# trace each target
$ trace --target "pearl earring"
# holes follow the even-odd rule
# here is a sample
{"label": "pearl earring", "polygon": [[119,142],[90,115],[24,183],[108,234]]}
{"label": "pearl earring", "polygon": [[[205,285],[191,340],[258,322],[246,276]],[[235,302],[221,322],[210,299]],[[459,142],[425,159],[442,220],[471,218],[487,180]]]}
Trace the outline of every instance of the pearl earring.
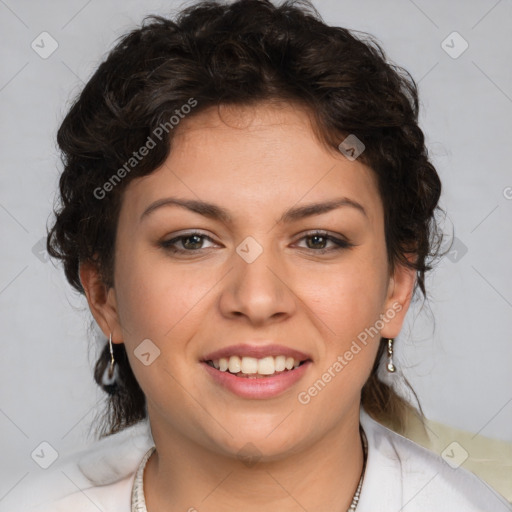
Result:
{"label": "pearl earring", "polygon": [[388,345],[387,350],[388,356],[387,371],[390,373],[394,373],[396,370],[395,366],[394,366],[392,357],[393,355],[393,343],[394,339],[388,339]]}
{"label": "pearl earring", "polygon": [[109,366],[105,370],[102,380],[103,385],[107,388],[114,385],[116,380],[115,375],[115,364],[113,352],[112,339],[112,333],[110,333],[109,340],[110,358],[110,362]]}

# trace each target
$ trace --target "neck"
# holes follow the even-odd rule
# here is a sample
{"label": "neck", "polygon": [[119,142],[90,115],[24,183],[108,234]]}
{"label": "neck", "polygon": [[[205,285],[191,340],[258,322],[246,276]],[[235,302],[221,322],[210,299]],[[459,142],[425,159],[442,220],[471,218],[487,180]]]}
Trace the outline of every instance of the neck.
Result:
{"label": "neck", "polygon": [[346,416],[340,424],[309,444],[277,460],[260,459],[256,461],[243,463],[235,456],[229,457],[206,449],[193,440],[169,428],[152,428],[156,450],[147,462],[144,474],[144,491],[148,512],[198,511],[209,512],[261,511],[264,506],[282,512],[296,512],[302,510],[317,512],[328,510],[344,512],[349,508],[361,476],[364,458],[359,429],[359,408]]}

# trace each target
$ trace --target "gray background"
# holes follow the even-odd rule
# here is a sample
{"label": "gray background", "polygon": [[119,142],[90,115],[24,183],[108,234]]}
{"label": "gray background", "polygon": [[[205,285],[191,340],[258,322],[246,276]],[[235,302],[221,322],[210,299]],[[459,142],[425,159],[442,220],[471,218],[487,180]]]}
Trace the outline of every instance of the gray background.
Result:
{"label": "gray background", "polygon": [[[421,120],[431,156],[445,185],[441,204],[448,212],[444,230],[456,233],[455,249],[442,261],[429,280],[430,305],[416,304],[408,315],[407,325],[397,341],[397,364],[415,388],[428,418],[483,435],[512,442],[512,273],[510,269],[512,250],[512,174],[510,164],[512,97],[512,2],[505,0],[442,1],[438,0],[356,1],[316,0],[315,5],[328,23],[369,32],[380,40],[392,61],[408,69],[419,83],[422,106]],[[49,1],[0,0],[0,122],[1,158],[0,219],[2,258],[0,273],[0,302],[2,338],[0,414],[1,449],[0,508],[6,510],[43,470],[31,458],[32,451],[45,440],[62,455],[91,443],[87,428],[100,409],[104,395],[91,379],[98,345],[88,327],[90,320],[85,300],[70,289],[61,269],[48,262],[44,251],[38,250],[55,196],[60,165],[54,135],[71,101],[119,36],[140,22],[144,14],[168,12],[184,4],[173,1],[93,0]],[[30,45],[40,41],[45,30],[59,43],[56,51],[44,60]],[[455,31],[470,45],[460,56],[463,40],[450,34]],[[45,39],[45,50],[50,48],[50,39]]]}

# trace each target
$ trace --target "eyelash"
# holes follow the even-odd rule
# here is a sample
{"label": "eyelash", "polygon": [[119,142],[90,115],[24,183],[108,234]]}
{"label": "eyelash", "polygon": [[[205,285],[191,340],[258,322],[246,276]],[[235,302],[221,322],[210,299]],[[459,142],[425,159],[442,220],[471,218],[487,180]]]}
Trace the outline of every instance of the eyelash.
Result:
{"label": "eyelash", "polygon": [[[355,245],[345,240],[334,237],[323,231],[315,231],[306,234],[298,240],[301,240],[318,236],[334,243],[335,247],[328,249],[311,249],[307,248],[305,249],[318,254],[324,254],[350,248]],[[191,254],[200,251],[201,249],[192,250],[180,249],[176,248],[174,244],[181,240],[196,236],[214,242],[212,238],[200,232],[189,232],[174,238],[173,239],[160,242],[159,245],[166,250],[172,253],[178,254],[182,254],[186,253]]]}

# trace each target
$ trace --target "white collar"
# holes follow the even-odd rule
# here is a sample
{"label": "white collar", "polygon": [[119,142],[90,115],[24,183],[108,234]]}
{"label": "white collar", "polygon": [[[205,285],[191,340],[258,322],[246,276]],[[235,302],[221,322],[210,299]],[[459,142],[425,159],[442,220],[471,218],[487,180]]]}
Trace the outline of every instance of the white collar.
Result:
{"label": "white collar", "polygon": [[[467,512],[512,512],[512,506],[485,482],[472,473],[461,467],[453,469],[438,455],[377,422],[361,406],[360,411],[360,421],[368,441],[368,457],[357,512],[431,512],[463,510]],[[133,482],[136,470],[142,458],[154,444],[148,423],[129,431],[121,440],[117,438],[113,444],[102,443],[79,461],[78,465],[83,474],[94,484],[101,486],[118,481],[132,474],[131,481]]]}
{"label": "white collar", "polygon": [[368,439],[368,454],[364,479],[358,505],[357,512],[376,512],[375,505],[378,503],[386,505],[386,512],[401,510],[403,499],[403,476],[400,461],[400,457],[388,440],[388,434],[400,436],[372,419],[361,405],[360,410],[360,422]]}

